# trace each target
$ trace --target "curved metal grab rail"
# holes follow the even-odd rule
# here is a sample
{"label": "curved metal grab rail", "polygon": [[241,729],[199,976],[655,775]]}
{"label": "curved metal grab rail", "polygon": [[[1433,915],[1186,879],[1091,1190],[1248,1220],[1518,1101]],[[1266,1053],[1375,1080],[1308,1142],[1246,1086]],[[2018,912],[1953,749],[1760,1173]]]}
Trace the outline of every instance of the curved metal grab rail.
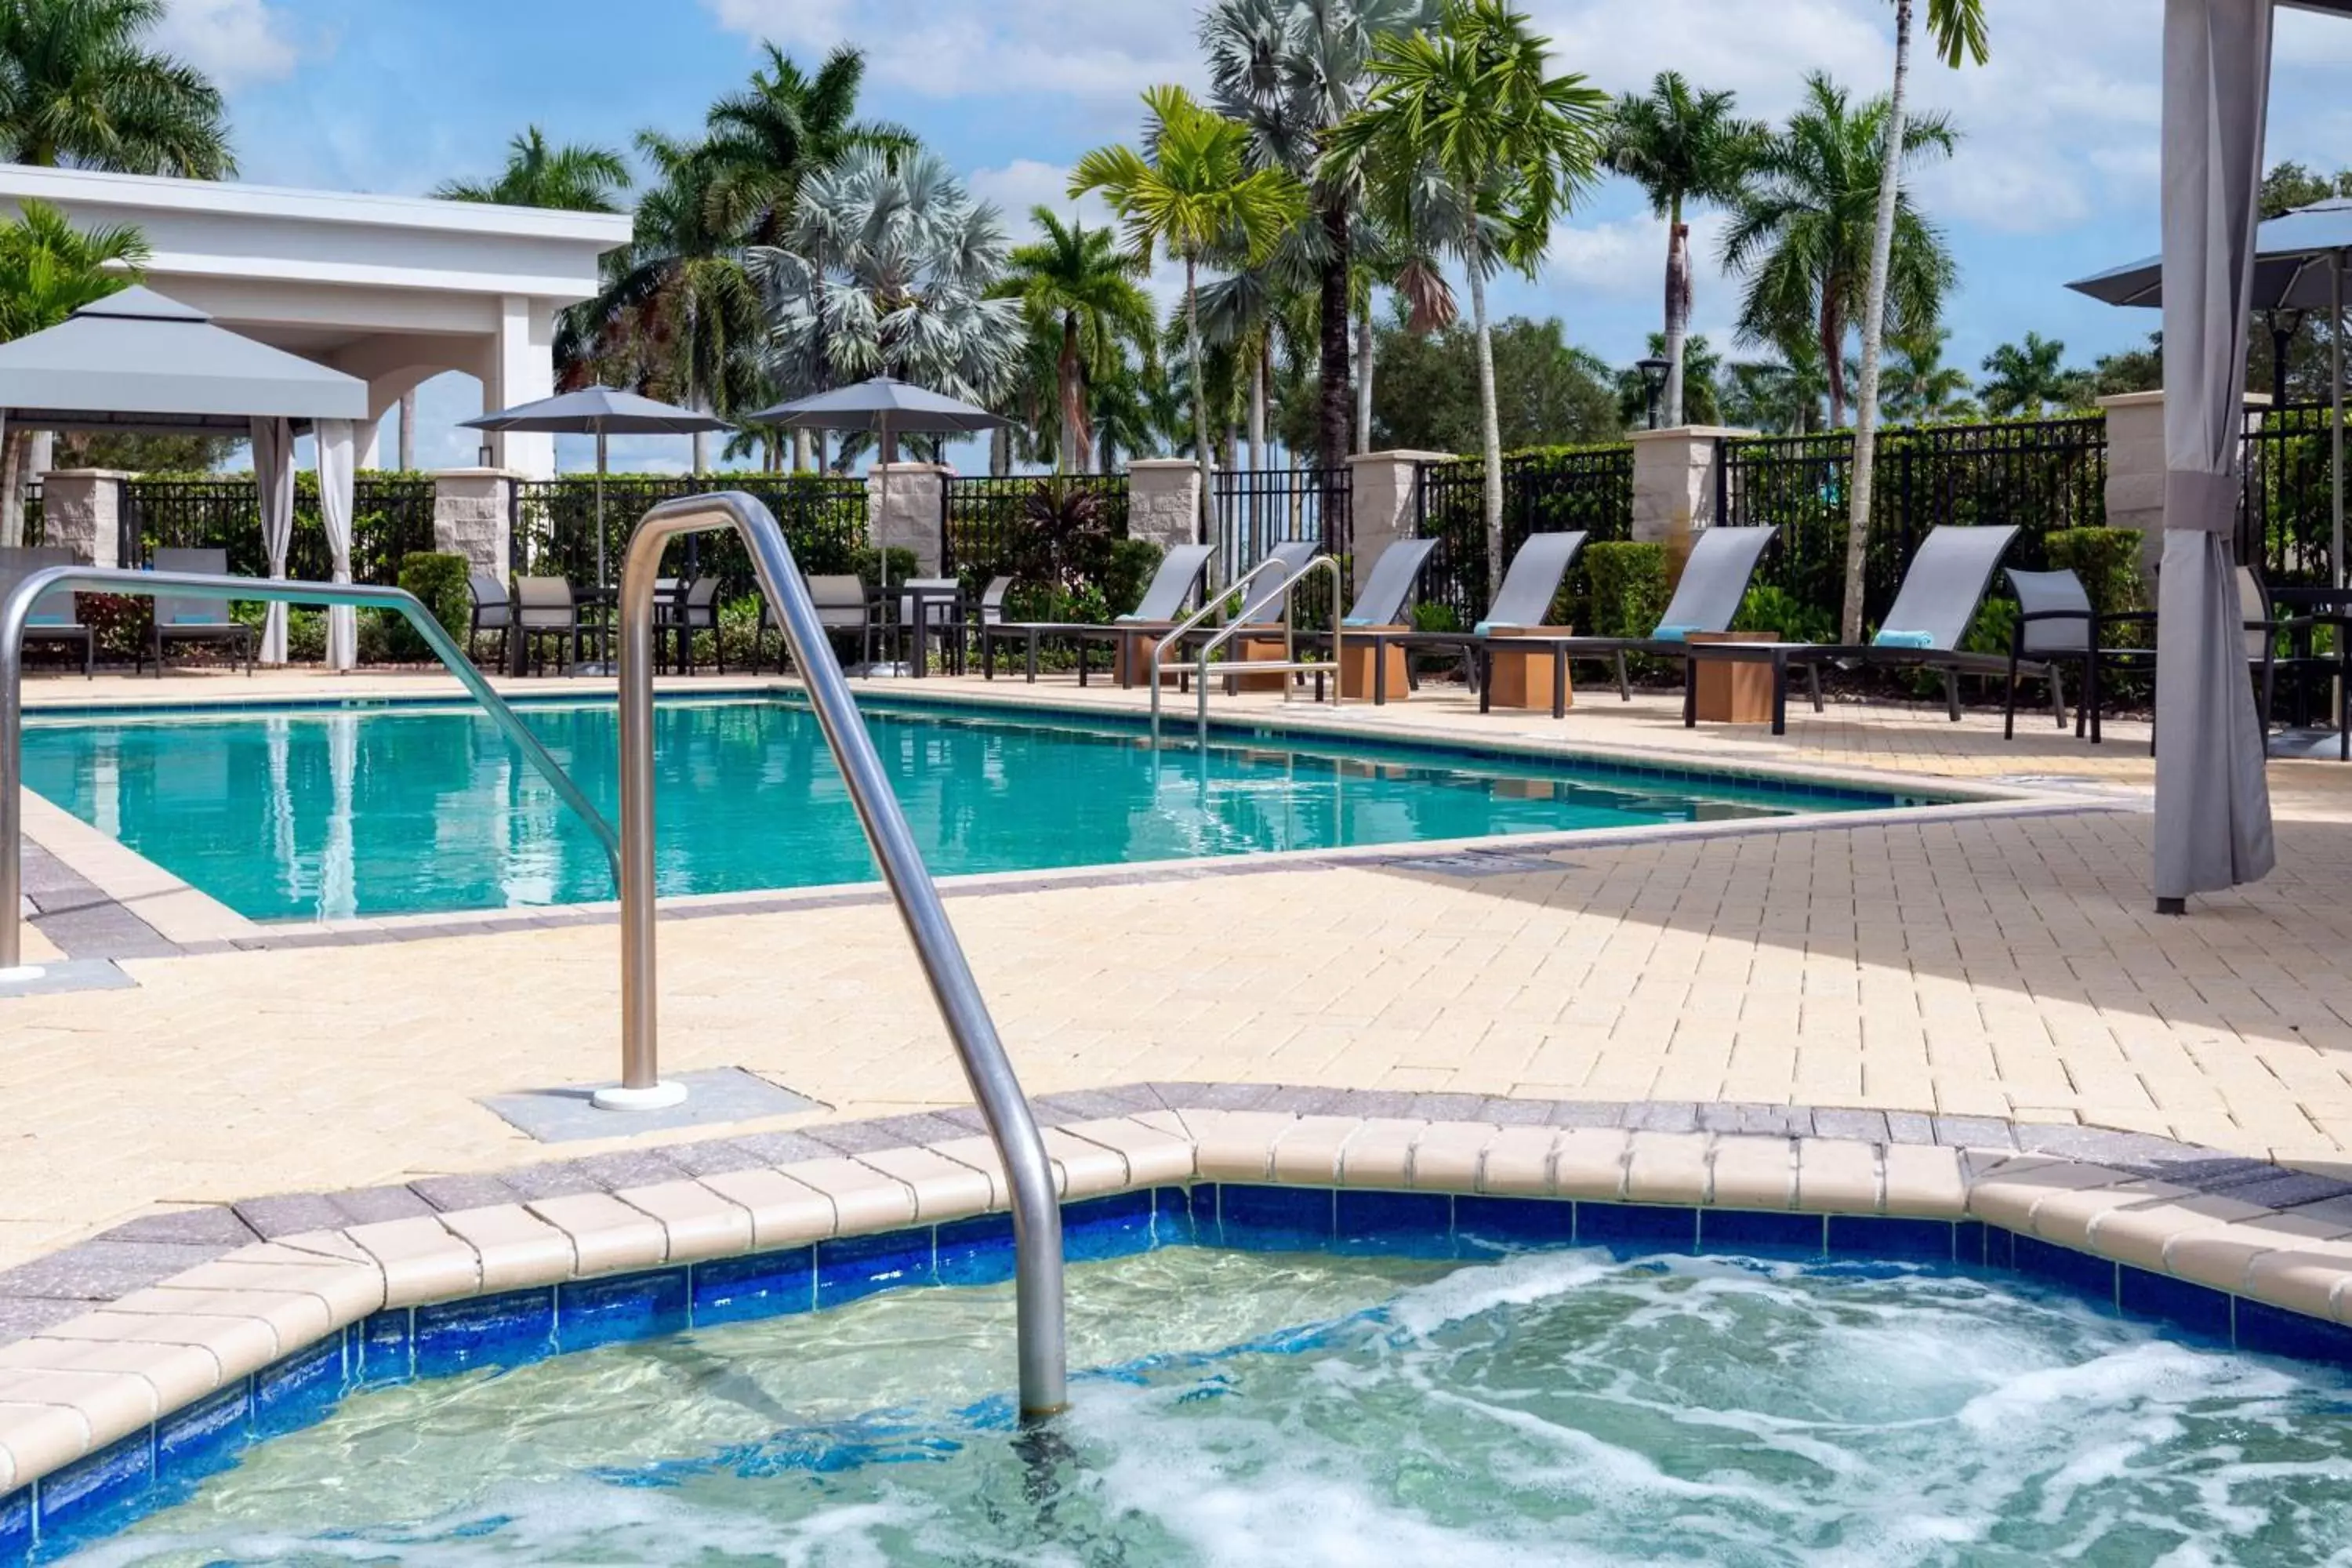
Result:
{"label": "curved metal grab rail", "polygon": [[[1297,666],[1295,628],[1289,610],[1288,596],[1309,574],[1320,569],[1329,569],[1333,582],[1333,626],[1332,630],[1333,705],[1336,709],[1341,705],[1344,679],[1340,673],[1344,618],[1340,611],[1344,592],[1344,577],[1338,558],[1328,553],[1312,558],[1282,586],[1286,601],[1284,622],[1285,667]],[[1210,656],[1249,627],[1238,622],[1224,627],[1204,644],[1197,655],[1196,698],[1196,741],[1205,747],[1209,730],[1208,692]],[[1286,679],[1285,697],[1288,701],[1288,683]]]}
{"label": "curved metal grab rail", "polygon": [[767,507],[748,493],[721,492],[667,500],[647,511],[630,540],[620,584],[622,898],[625,1088],[657,1089],[653,827],[652,653],[655,582],[664,548],[678,534],[731,527],[741,536],[800,671],[814,710],[838,765],[1010,1180],[1015,1239],[1020,1405],[1024,1418],[1051,1415],[1067,1405],[1061,1219],[1054,1175],[1032,1112],[841,670],[787,542]]}
{"label": "curved metal grab rail", "polygon": [[483,706],[493,721],[599,838],[617,886],[621,880],[621,852],[615,832],[520,719],[488,683],[433,615],[411,594],[396,587],[76,566],[55,566],[26,574],[0,602],[0,971],[21,965],[22,812],[22,642],[35,602],[54,590],[104,592],[150,597],[166,595],[226,602],[275,602],[291,605],[371,606],[396,611],[409,622],[438,658]]}
{"label": "curved metal grab rail", "polygon": [[1155,747],[1160,740],[1162,654],[1168,646],[1176,645],[1238,595],[1242,609],[1248,607],[1248,596],[1242,592],[1261,574],[1283,565],[1280,561],[1269,555],[1211,597],[1192,615],[1167,632],[1154,637],[1150,661],[1150,736]]}

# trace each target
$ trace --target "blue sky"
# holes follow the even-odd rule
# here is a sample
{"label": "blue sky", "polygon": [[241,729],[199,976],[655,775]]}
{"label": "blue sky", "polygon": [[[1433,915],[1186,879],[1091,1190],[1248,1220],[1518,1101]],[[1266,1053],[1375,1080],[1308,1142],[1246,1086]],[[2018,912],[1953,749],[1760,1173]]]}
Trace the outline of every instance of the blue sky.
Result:
{"label": "blue sky", "polygon": [[[1037,200],[1063,206],[1063,170],[1089,145],[1133,135],[1138,90],[1155,80],[1198,80],[1191,0],[174,0],[164,41],[213,72],[228,91],[243,177],[258,182],[415,194],[451,175],[492,173],[509,136],[534,121],[557,138],[624,146],[639,127],[691,132],[709,100],[742,80],[764,36],[812,61],[839,41],[869,52],[868,110],[914,127],[1016,221]],[[2063,289],[2065,280],[2154,249],[2159,0],[1989,0],[1994,63],[1956,74],[1929,60],[1918,74],[1922,100],[1951,113],[1967,136],[1957,160],[1918,179],[1920,202],[1948,229],[1964,272],[1948,313],[1954,362],[1972,368],[1992,346],[2032,330],[2064,339],[2074,361],[2142,342],[2154,319],[2097,305]],[[1555,68],[1580,70],[1611,91],[1641,87],[1662,68],[1738,92],[1748,113],[1778,118],[1792,105],[1811,68],[1875,91],[1891,69],[1892,5],[1874,0],[1517,0],[1553,40]],[[1620,363],[1634,358],[1656,321],[1664,237],[1633,190],[1605,184],[1560,227],[1541,277],[1498,289],[1498,310],[1561,317],[1573,339]],[[2352,162],[2352,110],[2344,106],[2352,25],[2289,12],[2282,21],[2270,153],[2330,167]],[[478,389],[459,377],[429,386],[419,441],[426,462],[463,461],[472,442],[449,424],[475,411]],[[1737,290],[1707,268],[1699,279],[1698,327],[1727,342]],[[679,455],[656,444],[614,460],[674,465]],[[1700,216],[1700,245],[1711,249],[1713,218]],[[589,459],[565,443],[567,468]]]}

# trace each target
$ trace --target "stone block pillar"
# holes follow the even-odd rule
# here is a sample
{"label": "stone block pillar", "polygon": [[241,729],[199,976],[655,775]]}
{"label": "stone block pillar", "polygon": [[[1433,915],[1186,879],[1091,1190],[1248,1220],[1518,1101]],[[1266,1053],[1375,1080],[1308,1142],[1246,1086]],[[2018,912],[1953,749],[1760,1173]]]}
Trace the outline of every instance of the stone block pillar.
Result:
{"label": "stone block pillar", "polygon": [[434,534],[436,551],[466,556],[471,569],[484,571],[503,579],[510,574],[512,540],[513,488],[524,476],[504,468],[461,468],[438,471],[435,476]]}
{"label": "stone block pillar", "polygon": [[917,574],[925,577],[941,574],[945,480],[956,471],[947,465],[902,462],[872,467],[867,475],[870,541],[877,549],[911,549],[917,559]]}
{"label": "stone block pillar", "polygon": [[[2105,511],[2106,526],[2137,529],[2144,534],[2141,556],[2144,579],[2151,584],[2162,552],[2166,453],[2164,394],[2161,390],[2105,397],[2097,403],[2106,416],[2108,452]],[[2268,409],[2273,400],[2265,394],[2247,394],[2244,403],[2250,414]]]}
{"label": "stone block pillar", "polygon": [[1129,537],[1150,541],[1167,549],[1201,541],[1202,496],[1198,464],[1192,458],[1134,459],[1129,464]]}
{"label": "stone block pillar", "polygon": [[129,472],[105,469],[69,469],[47,472],[43,481],[43,538],[45,544],[71,549],[78,562],[102,568],[140,565],[139,562],[121,559],[121,540],[125,483],[139,476]]}
{"label": "stone block pillar", "polygon": [[1352,592],[1360,590],[1381,552],[1391,543],[1414,537],[1418,521],[1418,487],[1422,464],[1456,461],[1455,454],[1393,448],[1388,451],[1353,455],[1348,459],[1352,490]]}
{"label": "stone block pillar", "polygon": [[1756,432],[1728,427],[1685,426],[1633,433],[1633,485],[1632,536],[1635,542],[1665,543],[1669,552],[1669,580],[1678,580],[1696,531],[1713,525],[1717,514],[1718,496],[1727,478],[1720,458],[1720,442],[1754,436]]}

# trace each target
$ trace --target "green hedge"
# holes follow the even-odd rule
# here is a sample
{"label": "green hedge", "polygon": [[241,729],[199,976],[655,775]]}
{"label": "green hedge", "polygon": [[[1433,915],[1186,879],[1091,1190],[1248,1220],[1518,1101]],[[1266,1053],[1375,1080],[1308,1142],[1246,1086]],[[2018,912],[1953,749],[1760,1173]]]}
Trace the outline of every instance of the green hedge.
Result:
{"label": "green hedge", "polygon": [[1614,637],[1647,637],[1660,623],[1669,596],[1667,550],[1663,543],[1603,541],[1588,545],[1583,552],[1590,585],[1590,635]]}
{"label": "green hedge", "polygon": [[2054,531],[2045,538],[2050,567],[2074,571],[2083,583],[2095,607],[2104,616],[2145,608],[2141,561],[2145,537],[2138,530],[2102,527]]}
{"label": "green hedge", "polygon": [[[416,552],[404,555],[399,564],[397,585],[419,599],[459,647],[464,648],[470,632],[472,602],[468,583],[469,563],[465,555],[447,552]],[[384,631],[387,647],[393,658],[424,661],[435,656],[405,617],[387,614]]]}

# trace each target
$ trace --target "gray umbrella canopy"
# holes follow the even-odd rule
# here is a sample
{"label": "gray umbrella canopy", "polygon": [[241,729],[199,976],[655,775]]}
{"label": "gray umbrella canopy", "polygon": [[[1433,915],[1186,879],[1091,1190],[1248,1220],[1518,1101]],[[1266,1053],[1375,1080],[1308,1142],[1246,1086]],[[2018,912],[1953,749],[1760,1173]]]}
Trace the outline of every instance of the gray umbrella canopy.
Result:
{"label": "gray umbrella canopy", "polygon": [[500,432],[610,435],[688,435],[730,429],[730,422],[707,414],[662,403],[621,389],[597,386],[556,395],[460,422],[462,427]]}
{"label": "gray umbrella canopy", "polygon": [[872,429],[886,436],[906,434],[970,434],[1006,426],[1010,421],[983,408],[884,375],[855,384],[775,405],[749,416],[751,423],[803,429]]}
{"label": "gray umbrella canopy", "polygon": [[215,325],[205,312],[134,285],[78,310],[56,327],[0,345],[0,406],[16,427],[129,430],[162,434],[205,432],[247,436],[255,418],[365,420],[369,415],[367,385],[353,377]]}
{"label": "gray umbrella canopy", "polygon": [[[2352,252],[2352,200],[2333,200],[2301,208],[2261,224],[2255,235],[2252,301],[2255,310],[2294,309],[2317,311],[2330,309],[2334,301],[2330,258]],[[2158,256],[2074,281],[2068,288],[2113,305],[2157,308],[2163,304],[2163,260]]]}

